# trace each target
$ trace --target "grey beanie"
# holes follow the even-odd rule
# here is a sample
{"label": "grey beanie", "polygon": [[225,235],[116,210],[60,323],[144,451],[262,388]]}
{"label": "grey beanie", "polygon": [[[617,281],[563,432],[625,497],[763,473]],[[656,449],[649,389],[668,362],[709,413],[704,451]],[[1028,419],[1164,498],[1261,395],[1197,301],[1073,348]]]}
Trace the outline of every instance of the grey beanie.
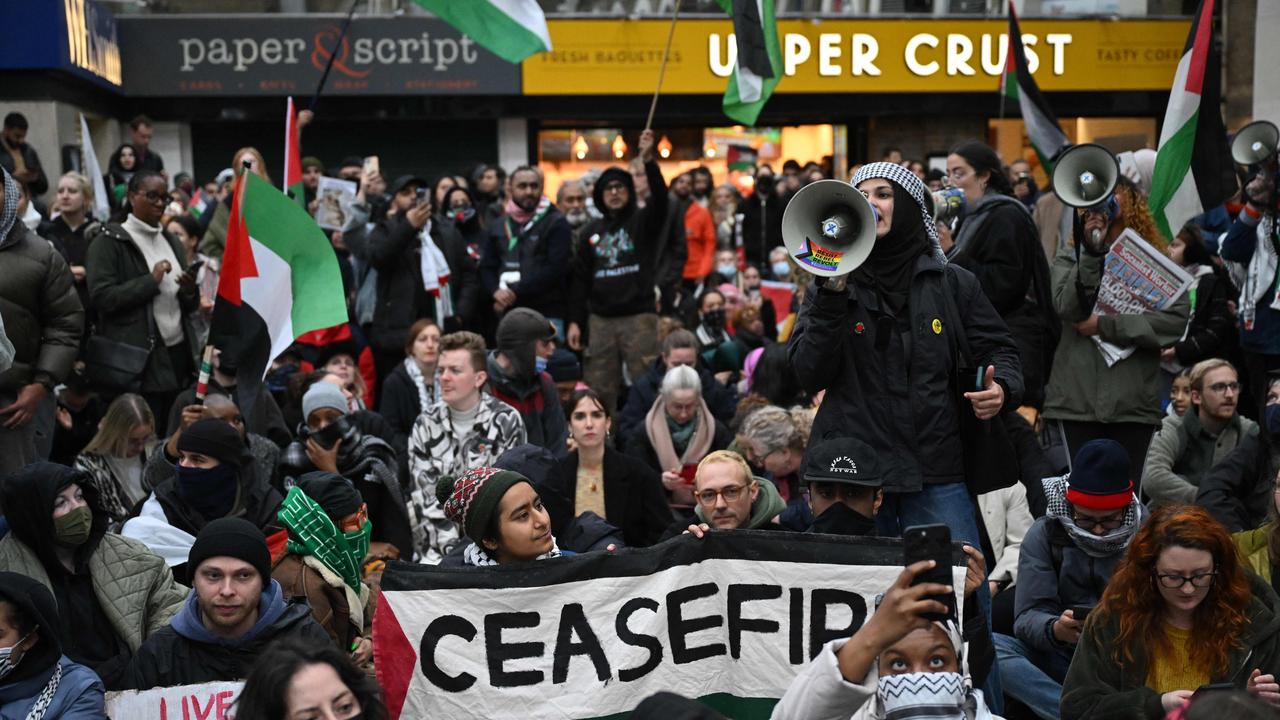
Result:
{"label": "grey beanie", "polygon": [[328,382],[318,381],[309,388],[302,399],[303,421],[307,420],[314,411],[323,408],[331,408],[336,409],[344,415],[349,412],[349,406],[346,397],[340,388]]}

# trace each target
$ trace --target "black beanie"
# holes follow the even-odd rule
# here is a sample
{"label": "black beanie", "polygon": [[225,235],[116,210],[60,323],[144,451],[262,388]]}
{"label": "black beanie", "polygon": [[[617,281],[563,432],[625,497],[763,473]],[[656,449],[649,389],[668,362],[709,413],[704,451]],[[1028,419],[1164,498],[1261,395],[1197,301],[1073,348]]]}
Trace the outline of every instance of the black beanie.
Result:
{"label": "black beanie", "polygon": [[296,484],[308,497],[321,507],[336,524],[341,519],[357,512],[364,501],[362,497],[349,480],[340,475],[324,471],[314,471],[303,474]]}
{"label": "black beanie", "polygon": [[244,465],[249,454],[244,442],[237,430],[224,420],[205,417],[181,432],[177,445],[177,450],[198,453],[238,467]]}
{"label": "black beanie", "polygon": [[188,570],[193,578],[199,566],[205,560],[216,557],[231,557],[250,564],[259,572],[265,587],[271,580],[271,557],[263,532],[251,523],[241,518],[220,518],[209,523],[199,533],[189,553]]}

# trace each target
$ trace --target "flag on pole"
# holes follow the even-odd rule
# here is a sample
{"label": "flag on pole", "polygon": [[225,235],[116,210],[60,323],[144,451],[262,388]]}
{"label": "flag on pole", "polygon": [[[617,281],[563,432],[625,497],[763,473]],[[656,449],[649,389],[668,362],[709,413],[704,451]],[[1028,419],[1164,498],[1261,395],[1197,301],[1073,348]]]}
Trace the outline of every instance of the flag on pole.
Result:
{"label": "flag on pole", "polygon": [[297,123],[297,114],[292,96],[287,99],[287,108],[285,142],[285,163],[283,177],[283,190],[297,203],[305,208],[305,189],[303,185],[300,149],[300,129]]}
{"label": "flag on pole", "polygon": [[222,362],[237,367],[237,398],[243,413],[247,415],[272,360],[288,348],[300,334],[344,323],[348,318],[338,262],[330,240],[305,211],[256,174],[245,171],[236,183],[215,305],[211,320],[210,343],[222,350]]}
{"label": "flag on pole", "polygon": [[1030,141],[1046,172],[1051,172],[1051,159],[1069,142],[1058,121],[1039,89],[1028,67],[1018,21],[1013,1],[1009,0],[1008,7],[1009,28],[1008,33],[1008,46],[1004,71],[1001,78],[1000,87],[1002,116],[1006,99],[1018,105]]}
{"label": "flag on pole", "polygon": [[494,54],[512,63],[518,63],[530,56],[541,52],[550,51],[552,47],[545,15],[536,0],[414,0],[417,4],[435,14]]}
{"label": "flag on pole", "polygon": [[753,126],[781,76],[783,67],[775,14],[775,0],[717,0],[723,11],[731,15],[733,20],[736,54],[734,71],[729,80],[722,103],[723,110],[728,117],[744,125]]}
{"label": "flag on pole", "polygon": [[92,188],[94,197],[93,216],[104,223],[110,216],[110,209],[109,198],[103,175],[93,146],[91,137],[85,116],[81,113],[80,118],[82,164],[83,173],[88,179]]}
{"label": "flag on pole", "polygon": [[1235,189],[1234,169],[1220,109],[1220,58],[1212,49],[1212,28],[1214,0],[1201,0],[1194,16],[1183,54],[1178,64],[1163,123],[1148,203],[1159,230],[1170,241],[1189,219],[1221,204]]}

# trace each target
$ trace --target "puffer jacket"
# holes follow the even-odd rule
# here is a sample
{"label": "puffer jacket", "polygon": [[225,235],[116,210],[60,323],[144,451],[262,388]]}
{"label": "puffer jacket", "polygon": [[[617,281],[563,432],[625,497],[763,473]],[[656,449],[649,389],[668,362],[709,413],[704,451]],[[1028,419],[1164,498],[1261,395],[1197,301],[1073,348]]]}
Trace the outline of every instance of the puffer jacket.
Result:
{"label": "puffer jacket", "polygon": [[1080,308],[1075,280],[1080,279],[1087,294],[1095,294],[1099,286],[1104,258],[1082,251],[1077,264],[1074,248],[1068,247],[1058,253],[1053,265],[1053,303],[1063,325],[1046,394],[1044,417],[1054,420],[1112,423],[1128,422],[1157,426],[1163,417],[1158,392],[1161,349],[1179,340],[1188,324],[1189,301],[1185,293],[1165,310],[1136,315],[1102,316],[1098,318],[1098,338],[1122,347],[1137,346],[1134,354],[1109,367],[1093,339],[1077,332],[1071,323],[1087,319],[1092,311]]}
{"label": "puffer jacket", "polygon": [[84,325],[84,312],[66,261],[48,242],[28,230],[19,220],[0,245],[0,315],[3,319],[4,333],[13,344],[15,354],[11,368],[0,372],[0,390],[12,391],[36,381],[38,375],[56,383],[66,378],[77,355]]}
{"label": "puffer jacket", "polygon": [[[1136,648],[1134,662],[1122,664],[1115,662],[1113,654],[1119,629],[1119,619],[1106,615],[1091,615],[1088,621],[1063,684],[1061,704],[1061,720],[1104,718],[1119,720],[1157,720],[1165,717],[1160,695],[1146,685],[1148,670],[1147,648]],[[1270,585],[1250,572],[1248,578],[1252,596],[1246,612],[1247,620],[1237,646],[1228,653],[1228,668],[1211,674],[1210,683],[1230,682],[1242,687],[1254,669],[1260,669],[1263,675],[1280,674],[1280,602]]]}
{"label": "puffer jacket", "polygon": [[[88,287],[95,316],[96,333],[110,340],[152,350],[141,379],[141,392],[159,392],[179,390],[186,387],[192,378],[179,376],[164,345],[156,335],[148,310],[160,290],[142,253],[126,230],[118,224],[108,224],[90,243],[86,262]],[[194,359],[201,349],[196,346],[198,336],[191,321],[191,314],[198,310],[199,290],[194,286],[177,292],[183,318],[182,324],[188,350]],[[169,243],[182,271],[187,269],[186,251],[177,240],[166,232],[164,236]]]}

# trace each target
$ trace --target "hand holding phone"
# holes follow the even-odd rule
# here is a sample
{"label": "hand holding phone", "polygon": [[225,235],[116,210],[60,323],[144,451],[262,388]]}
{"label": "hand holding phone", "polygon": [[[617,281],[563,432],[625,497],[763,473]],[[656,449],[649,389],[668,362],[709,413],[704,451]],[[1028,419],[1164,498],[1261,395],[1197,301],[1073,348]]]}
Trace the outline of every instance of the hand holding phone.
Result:
{"label": "hand holding phone", "polygon": [[[912,585],[931,583],[942,585],[952,585],[952,559],[951,534],[948,526],[940,524],[909,527],[903,533],[903,566],[910,566],[918,562],[931,560],[935,563],[932,568],[917,574],[912,581]],[[956,617],[956,606],[954,593],[931,595],[926,598],[944,604],[947,609],[947,613],[923,612],[921,616],[934,621],[943,621]]]}

